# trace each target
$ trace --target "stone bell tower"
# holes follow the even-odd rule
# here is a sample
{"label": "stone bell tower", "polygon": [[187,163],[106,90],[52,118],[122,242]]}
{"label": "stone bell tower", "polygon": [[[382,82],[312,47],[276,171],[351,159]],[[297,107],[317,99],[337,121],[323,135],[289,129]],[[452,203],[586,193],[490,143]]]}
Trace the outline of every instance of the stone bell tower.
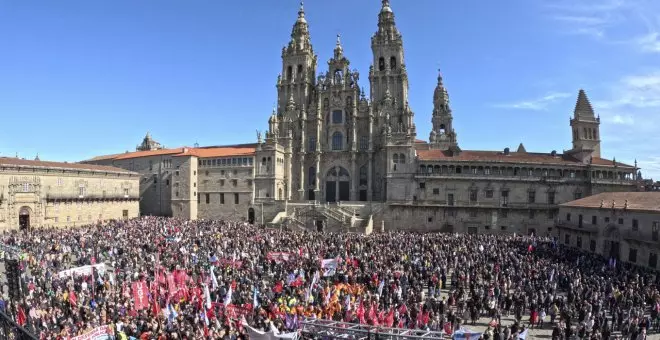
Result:
{"label": "stone bell tower", "polygon": [[434,108],[432,116],[432,130],[430,134],[430,147],[434,149],[449,150],[458,150],[457,135],[452,124],[453,120],[448,93],[443,83],[443,79],[441,74],[439,71],[437,85],[434,94],[433,103],[434,101]]}
{"label": "stone bell tower", "polygon": [[570,121],[570,125],[572,130],[572,144],[573,148],[569,152],[575,157],[584,162],[588,162],[592,157],[601,157],[599,125],[600,127],[600,118],[595,115],[593,108],[584,90],[580,89],[574,111],[573,117]]}

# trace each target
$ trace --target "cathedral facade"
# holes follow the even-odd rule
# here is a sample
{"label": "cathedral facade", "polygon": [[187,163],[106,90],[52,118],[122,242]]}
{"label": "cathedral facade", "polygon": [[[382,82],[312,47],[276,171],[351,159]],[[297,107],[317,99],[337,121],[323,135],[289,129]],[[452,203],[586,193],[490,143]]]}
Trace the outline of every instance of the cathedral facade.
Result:
{"label": "cathedral facade", "polygon": [[565,151],[528,152],[522,143],[514,150],[503,148],[497,151],[460,149],[457,131],[453,127],[453,115],[447,90],[439,74],[433,97],[432,127],[427,140],[418,140],[413,111],[408,102],[408,80],[402,39],[389,0],[383,0],[376,31],[371,39],[372,63],[368,75],[368,92],[361,86],[360,72],[351,68],[338,35],[333,55],[321,71],[313,48],[304,9],[301,4],[288,44],[282,49],[282,68],[277,80],[278,103],[268,119],[268,132],[257,134],[256,144],[165,149],[148,134],[135,152],[93,158],[85,163],[115,166],[140,173],[141,213],[186,218],[243,218],[251,222],[328,230],[363,231],[390,229],[483,233],[506,232],[552,234],[560,204],[602,192],[637,191],[641,177],[637,166],[601,158],[600,121],[583,90],[579,91],[570,125],[573,146]]}

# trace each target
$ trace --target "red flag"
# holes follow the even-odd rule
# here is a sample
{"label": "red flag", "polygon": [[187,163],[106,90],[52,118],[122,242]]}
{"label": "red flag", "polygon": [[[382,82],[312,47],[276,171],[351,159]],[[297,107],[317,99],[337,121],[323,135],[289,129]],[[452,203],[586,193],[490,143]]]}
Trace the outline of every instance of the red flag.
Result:
{"label": "red flag", "polygon": [[448,322],[444,324],[444,330],[447,335],[449,335],[453,334],[453,328],[451,323],[449,322]]}
{"label": "red flag", "polygon": [[402,315],[407,313],[407,306],[404,304],[400,306],[398,310],[399,314]]}
{"label": "red flag", "polygon": [[69,293],[69,301],[72,306],[75,306],[77,303],[77,297],[74,291],[72,289]]}
{"label": "red flag", "polygon": [[132,289],[135,309],[138,310],[149,307],[149,300],[147,295],[148,289],[146,284],[144,281],[132,282]]}
{"label": "red flag", "polygon": [[177,287],[175,281],[174,275],[171,273],[167,275],[168,288],[170,296],[170,297],[174,297],[175,296],[177,291]]}
{"label": "red flag", "polygon": [[27,320],[26,314],[24,310],[21,306],[18,306],[17,317],[17,323],[21,326],[25,325]]}
{"label": "red flag", "polygon": [[394,308],[392,307],[387,315],[385,319],[385,322],[386,326],[390,328],[393,327],[394,321]]}
{"label": "red flag", "polygon": [[362,324],[366,324],[365,315],[365,310],[362,299],[356,312],[357,315],[359,319],[359,323]]}
{"label": "red flag", "polygon": [[368,313],[368,318],[371,322],[372,320],[375,326],[376,324],[377,326],[378,322],[375,307],[375,306],[376,305],[372,304]]}

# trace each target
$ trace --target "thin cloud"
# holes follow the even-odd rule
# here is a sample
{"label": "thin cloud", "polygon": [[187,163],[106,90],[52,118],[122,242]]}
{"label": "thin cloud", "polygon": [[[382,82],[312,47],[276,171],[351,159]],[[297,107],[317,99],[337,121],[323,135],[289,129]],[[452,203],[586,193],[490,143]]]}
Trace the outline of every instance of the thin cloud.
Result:
{"label": "thin cloud", "polygon": [[595,106],[606,110],[626,108],[639,109],[660,108],[660,70],[649,73],[637,75],[632,75],[624,77],[616,84],[612,88],[608,99],[595,102]]}
{"label": "thin cloud", "polygon": [[610,123],[622,125],[633,125],[634,123],[634,119],[630,116],[615,115],[610,119],[608,120]]}
{"label": "thin cloud", "polygon": [[516,102],[500,104],[496,104],[492,106],[499,108],[516,109],[538,111],[544,111],[548,110],[550,105],[560,100],[571,96],[571,93],[558,92],[554,92],[546,95],[542,97],[530,100],[524,100]]}

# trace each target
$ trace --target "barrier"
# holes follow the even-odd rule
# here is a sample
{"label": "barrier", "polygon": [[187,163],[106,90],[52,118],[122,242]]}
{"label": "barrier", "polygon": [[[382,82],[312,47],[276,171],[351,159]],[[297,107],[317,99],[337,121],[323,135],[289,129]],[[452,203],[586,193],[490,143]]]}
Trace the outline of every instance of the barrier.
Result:
{"label": "barrier", "polygon": [[305,319],[301,324],[301,333],[304,339],[338,339],[359,340],[363,339],[376,340],[391,340],[398,339],[402,340],[407,339],[413,340],[432,339],[451,339],[451,336],[445,335],[443,332],[412,329],[408,329],[377,327],[368,325],[351,323],[319,319]]}

